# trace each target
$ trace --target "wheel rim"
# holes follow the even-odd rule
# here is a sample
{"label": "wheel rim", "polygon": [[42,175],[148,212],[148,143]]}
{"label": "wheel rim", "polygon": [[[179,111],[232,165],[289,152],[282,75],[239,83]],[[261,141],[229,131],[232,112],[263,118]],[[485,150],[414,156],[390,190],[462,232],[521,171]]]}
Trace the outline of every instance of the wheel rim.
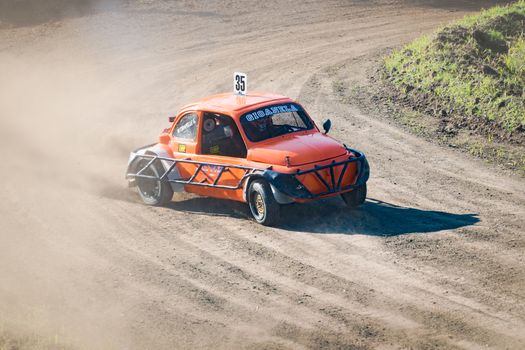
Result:
{"label": "wheel rim", "polygon": [[[160,197],[160,181],[146,178],[141,178],[137,178],[137,183],[139,191],[142,197],[147,200],[154,201],[158,200]],[[142,174],[148,176],[153,176],[158,177],[158,172],[154,166],[150,166],[148,169],[144,170]],[[139,164],[138,169],[140,169],[147,164]]]}
{"label": "wheel rim", "polygon": [[257,220],[261,220],[264,217],[265,213],[265,204],[263,198],[263,196],[258,192],[254,192],[251,197],[250,206],[252,213]]}
{"label": "wheel rim", "polygon": [[264,202],[262,197],[261,194],[257,193],[255,195],[254,201],[255,199],[255,205],[258,215],[260,216],[264,215]]}

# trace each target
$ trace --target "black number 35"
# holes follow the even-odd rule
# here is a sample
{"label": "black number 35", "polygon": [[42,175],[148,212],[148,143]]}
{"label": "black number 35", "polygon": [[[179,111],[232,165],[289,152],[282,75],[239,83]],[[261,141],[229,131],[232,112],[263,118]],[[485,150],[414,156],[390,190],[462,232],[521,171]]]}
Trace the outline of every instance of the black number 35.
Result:
{"label": "black number 35", "polygon": [[235,77],[235,89],[238,91],[245,91],[245,76],[237,75]]}

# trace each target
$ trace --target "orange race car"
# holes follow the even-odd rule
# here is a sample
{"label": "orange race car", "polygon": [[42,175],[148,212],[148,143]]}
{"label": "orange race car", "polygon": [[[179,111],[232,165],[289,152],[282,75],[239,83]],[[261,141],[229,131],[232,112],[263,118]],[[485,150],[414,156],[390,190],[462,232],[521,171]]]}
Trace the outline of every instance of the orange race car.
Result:
{"label": "orange race car", "polygon": [[265,225],[276,224],[280,217],[280,205],[340,195],[349,207],[356,207],[365,201],[367,191],[366,184],[369,177],[369,165],[363,153],[349,148],[327,135],[331,125],[330,119],[323,124],[324,132],[322,133],[300,104],[284,96],[267,93],[253,93],[243,96],[228,93],[209,97],[185,106],[176,117],[169,118],[172,125],[161,134],[157,143],[143,147],[131,153],[128,165],[127,176],[130,186],[136,186],[143,201],[149,205],[164,205],[171,201],[174,192],[186,191],[200,195],[244,202],[248,204],[255,221]]}

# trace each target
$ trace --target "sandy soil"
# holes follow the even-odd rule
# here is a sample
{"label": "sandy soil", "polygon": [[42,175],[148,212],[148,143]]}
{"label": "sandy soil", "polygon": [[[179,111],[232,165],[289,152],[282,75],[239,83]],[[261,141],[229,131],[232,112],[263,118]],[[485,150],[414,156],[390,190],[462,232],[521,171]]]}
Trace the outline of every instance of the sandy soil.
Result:
{"label": "sandy soil", "polygon": [[[467,156],[411,136],[384,119],[371,116],[351,104],[341,104],[332,91],[336,81],[360,81],[374,57],[448,21],[495,2],[484,1],[379,0],[371,1],[215,1],[209,2],[152,0],[89,2],[56,10],[29,11],[20,0],[16,8],[1,0],[0,22],[0,145],[2,149],[0,197],[0,329],[38,335],[53,342],[88,349],[250,348],[429,349],[525,348],[525,236],[525,180]],[[129,150],[153,141],[181,105],[202,96],[230,90],[232,71],[247,71],[250,89],[275,91],[299,99],[318,122],[327,117],[333,120],[333,136],[368,154],[372,169],[368,201],[361,209],[350,212],[339,198],[284,208],[285,223],[279,228],[265,228],[251,221],[244,205],[188,196],[176,196],[170,208],[146,208],[127,187],[123,177]]]}

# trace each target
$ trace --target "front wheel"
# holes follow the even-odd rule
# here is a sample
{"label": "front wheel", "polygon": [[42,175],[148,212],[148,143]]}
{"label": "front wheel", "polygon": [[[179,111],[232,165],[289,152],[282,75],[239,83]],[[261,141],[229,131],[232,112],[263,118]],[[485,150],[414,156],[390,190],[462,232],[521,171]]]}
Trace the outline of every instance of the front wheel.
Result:
{"label": "front wheel", "polygon": [[[145,178],[137,177],[137,186],[139,194],[145,204],[153,206],[163,206],[169,203],[172,199],[173,195],[173,191],[169,182],[156,179]],[[142,175],[150,176],[158,178],[164,173],[162,164],[159,163],[150,165],[147,169],[142,172]],[[140,170],[150,161],[145,159],[139,162],[136,169]]]}
{"label": "front wheel", "polygon": [[341,196],[344,201],[349,207],[354,208],[364,203],[365,199],[366,199],[367,191],[366,183],[356,188],[349,192],[343,193]]}
{"label": "front wheel", "polygon": [[248,202],[250,209],[252,215],[257,222],[266,226],[270,226],[274,225],[279,221],[280,215],[280,206],[274,198],[270,185],[265,180],[259,179],[261,180],[254,180],[250,185],[248,193]]}

